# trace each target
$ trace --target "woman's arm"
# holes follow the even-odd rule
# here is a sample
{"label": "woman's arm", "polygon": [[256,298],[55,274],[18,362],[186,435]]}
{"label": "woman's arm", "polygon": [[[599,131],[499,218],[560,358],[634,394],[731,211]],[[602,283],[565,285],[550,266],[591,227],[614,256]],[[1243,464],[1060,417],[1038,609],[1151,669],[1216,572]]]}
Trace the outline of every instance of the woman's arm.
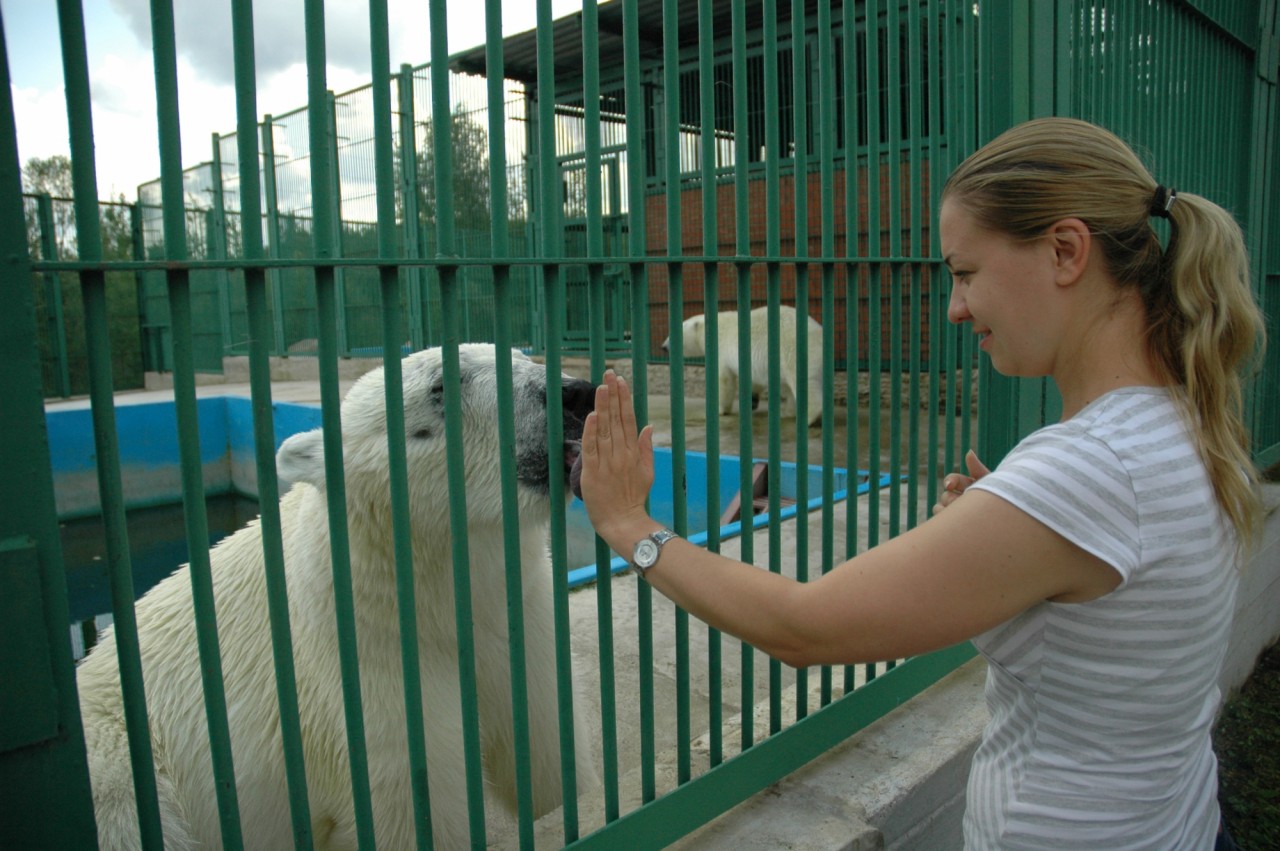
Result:
{"label": "woman's arm", "polygon": [[[997,496],[979,490],[959,499],[932,519],[840,565],[820,578],[803,583],[714,554],[683,540],[671,540],[645,578],[678,605],[711,626],[734,635],[789,665],[842,664],[900,658],[938,649],[978,635],[1042,601],[1081,602],[1104,595],[1120,583],[1115,570]],[[612,549],[629,558],[635,542],[662,526],[644,511],[644,500],[654,479],[650,428],[638,433],[627,384],[609,372],[584,429],[582,491],[593,524]]]}

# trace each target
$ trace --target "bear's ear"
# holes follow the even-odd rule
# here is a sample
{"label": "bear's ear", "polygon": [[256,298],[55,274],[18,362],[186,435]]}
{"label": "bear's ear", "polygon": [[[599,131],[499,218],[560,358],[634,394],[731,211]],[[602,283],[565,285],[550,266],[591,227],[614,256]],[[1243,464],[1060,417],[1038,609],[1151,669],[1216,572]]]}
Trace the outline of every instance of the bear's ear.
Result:
{"label": "bear's ear", "polygon": [[322,429],[316,429],[291,436],[283,443],[277,453],[277,472],[280,477],[293,483],[306,482],[318,488],[325,488],[325,477],[323,436]]}

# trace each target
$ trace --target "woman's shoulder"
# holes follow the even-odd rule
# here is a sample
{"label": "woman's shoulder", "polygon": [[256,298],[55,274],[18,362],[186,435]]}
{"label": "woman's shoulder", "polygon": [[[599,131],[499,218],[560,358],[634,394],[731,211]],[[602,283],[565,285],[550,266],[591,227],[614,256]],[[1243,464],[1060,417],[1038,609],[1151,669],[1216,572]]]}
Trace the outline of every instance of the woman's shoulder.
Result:
{"label": "woman's shoulder", "polygon": [[1068,420],[1044,426],[1026,437],[1010,455],[1023,451],[1041,452],[1054,447],[1073,455],[1085,454],[1112,456],[1118,461],[1162,447],[1181,452],[1194,446],[1178,406],[1167,389],[1159,387],[1129,387],[1112,391],[1098,398]]}

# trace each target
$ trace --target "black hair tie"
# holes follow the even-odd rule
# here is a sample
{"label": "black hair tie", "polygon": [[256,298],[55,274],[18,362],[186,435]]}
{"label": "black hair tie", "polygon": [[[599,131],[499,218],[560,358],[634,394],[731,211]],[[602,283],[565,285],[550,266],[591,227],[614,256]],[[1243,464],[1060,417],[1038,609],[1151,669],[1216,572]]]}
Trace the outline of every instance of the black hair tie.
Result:
{"label": "black hair tie", "polygon": [[1167,188],[1163,185],[1158,185],[1155,191],[1149,207],[1150,215],[1167,219],[1171,219],[1170,209],[1176,200],[1176,190]]}

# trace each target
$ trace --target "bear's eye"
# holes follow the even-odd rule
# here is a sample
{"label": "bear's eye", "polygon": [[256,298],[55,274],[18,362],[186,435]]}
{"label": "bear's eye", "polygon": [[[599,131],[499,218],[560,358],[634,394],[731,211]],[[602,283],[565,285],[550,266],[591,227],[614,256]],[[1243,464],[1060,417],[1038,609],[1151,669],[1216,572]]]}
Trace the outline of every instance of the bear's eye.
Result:
{"label": "bear's eye", "polygon": [[431,429],[426,428],[420,428],[412,432],[411,436],[416,439],[429,439],[432,435]]}

